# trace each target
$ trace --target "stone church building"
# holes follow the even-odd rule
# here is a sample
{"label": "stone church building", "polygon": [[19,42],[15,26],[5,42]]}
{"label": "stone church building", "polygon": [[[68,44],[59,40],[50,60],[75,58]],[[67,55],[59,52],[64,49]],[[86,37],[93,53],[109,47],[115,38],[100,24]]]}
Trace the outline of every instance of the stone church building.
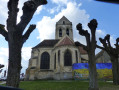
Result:
{"label": "stone church building", "polygon": [[55,35],[55,39],[46,39],[34,47],[32,49],[31,58],[29,60],[29,64],[27,69],[26,70],[26,77],[25,75],[26,80],[43,79],[53,79],[57,80],[68,79],[72,79],[72,64],[77,63],[81,63],[86,62],[88,61],[88,57],[87,53],[82,47],[76,46],[74,41],[73,39],[73,35],[72,22],[68,20],[64,15],[56,24]]}

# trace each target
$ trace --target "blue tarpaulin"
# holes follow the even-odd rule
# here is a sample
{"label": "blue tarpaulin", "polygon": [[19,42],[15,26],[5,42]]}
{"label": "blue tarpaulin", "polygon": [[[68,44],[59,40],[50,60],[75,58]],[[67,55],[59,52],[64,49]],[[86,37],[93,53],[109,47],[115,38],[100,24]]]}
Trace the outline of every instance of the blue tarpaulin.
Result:
{"label": "blue tarpaulin", "polygon": [[[72,70],[79,69],[88,69],[89,67],[88,63],[76,63],[72,65]],[[96,69],[112,69],[112,63],[96,63]]]}

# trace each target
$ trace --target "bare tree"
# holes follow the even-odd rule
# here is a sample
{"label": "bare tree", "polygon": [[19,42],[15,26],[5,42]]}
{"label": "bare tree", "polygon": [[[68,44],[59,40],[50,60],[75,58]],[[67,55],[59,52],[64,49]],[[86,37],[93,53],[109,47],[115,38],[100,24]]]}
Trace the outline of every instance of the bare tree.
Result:
{"label": "bare tree", "polygon": [[18,8],[18,4],[19,0],[9,0],[8,3],[8,13],[7,26],[7,30],[5,30],[4,25],[0,25],[0,34],[2,34],[5,38],[7,42],[8,40],[9,52],[9,58],[8,63],[9,61],[8,70],[7,82],[6,85],[8,86],[19,87],[19,83],[20,73],[22,67],[21,66],[21,49],[24,43],[29,37],[31,33],[36,27],[36,25],[30,25],[30,26],[27,31],[26,31],[24,35],[23,34],[24,31],[26,27],[32,18],[34,14],[38,7],[38,6],[42,5],[47,4],[47,1],[45,0],[29,0],[25,2],[23,8],[22,7],[23,13],[22,17],[21,15],[21,20],[17,25],[17,14],[19,10]]}
{"label": "bare tree", "polygon": [[77,26],[77,30],[78,30],[80,35],[85,36],[86,40],[87,46],[82,44],[78,42],[74,43],[78,46],[82,46],[84,49],[85,50],[86,50],[88,54],[89,60],[88,65],[89,63],[89,90],[99,90],[98,85],[97,78],[96,63],[95,56],[96,42],[96,38],[95,34],[98,22],[97,24],[97,21],[94,19],[89,22],[91,23],[88,23],[88,27],[90,28],[91,32],[91,38],[90,36],[90,32],[89,34],[88,30],[83,30],[82,28],[82,24],[79,23]]}
{"label": "bare tree", "polygon": [[111,46],[110,39],[110,35],[108,34],[103,38],[105,39],[99,38],[100,41],[103,45],[103,47],[102,47],[98,45],[97,44],[97,48],[99,48],[106,51],[109,55],[111,59],[112,65],[113,81],[113,82],[115,85],[119,85],[119,59],[118,61],[119,57],[119,38],[116,39],[116,41],[115,48]]}

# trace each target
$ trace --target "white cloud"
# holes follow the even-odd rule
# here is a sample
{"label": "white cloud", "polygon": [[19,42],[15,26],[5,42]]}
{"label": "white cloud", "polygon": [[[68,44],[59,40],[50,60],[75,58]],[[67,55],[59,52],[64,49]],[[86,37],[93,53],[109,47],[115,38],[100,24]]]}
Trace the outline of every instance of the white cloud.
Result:
{"label": "white cloud", "polygon": [[78,7],[82,6],[82,3],[80,3],[79,2]]}
{"label": "white cloud", "polygon": [[28,61],[31,56],[31,47],[23,47],[22,50],[22,59],[26,61]]}
{"label": "white cloud", "polygon": [[38,38],[40,38],[41,41],[45,39],[53,38],[54,37],[54,33],[55,27],[54,27],[56,20],[54,19],[49,18],[51,17],[44,16],[42,20],[41,21],[37,23],[37,27],[39,31],[39,35],[40,34]]}
{"label": "white cloud", "polygon": [[96,30],[97,35],[105,35],[104,31],[100,30]]}
{"label": "white cloud", "polygon": [[[62,9],[61,12],[60,11],[57,15],[56,14],[54,18],[48,17],[49,16],[44,16],[42,20],[37,23],[37,27],[39,31],[39,35],[38,39],[39,37],[41,41],[45,39],[50,39],[54,38],[55,34],[55,25],[58,20],[61,19],[62,16],[66,16],[73,24],[74,38],[75,40],[79,40],[80,37],[76,30],[75,26],[76,28],[76,26],[79,22],[83,24],[85,28],[89,20],[89,16],[86,12],[85,10],[81,10],[80,7],[82,5],[79,5],[74,2],[68,2],[65,9]],[[84,42],[82,43],[84,43],[85,40],[84,39],[80,41]]]}
{"label": "white cloud", "polygon": [[31,47],[23,47],[22,50],[22,61],[21,66],[22,64],[22,68],[21,72],[24,73],[25,73],[25,72],[28,67],[28,63],[30,62],[28,62],[31,56]]}
{"label": "white cloud", "polygon": [[67,4],[68,2],[68,0],[50,0],[54,3],[59,4]]}
{"label": "white cloud", "polygon": [[[18,6],[19,10],[17,20],[18,23],[20,21],[20,17],[21,17],[23,13],[22,8],[24,4],[24,2],[29,1],[27,0],[19,0],[19,2]],[[34,15],[36,15],[41,14],[39,13],[43,10],[43,6],[39,6],[36,11]]]}
{"label": "white cloud", "polygon": [[6,66],[1,69],[3,69],[3,73],[6,68],[7,68],[8,64],[8,48],[6,48],[0,47],[0,64],[2,64]]}
{"label": "white cloud", "polygon": [[3,56],[8,57],[8,48],[5,48],[1,47],[0,50],[0,56]]}
{"label": "white cloud", "polygon": [[56,10],[56,8],[51,8],[53,9],[49,9],[48,11],[50,14],[54,14]]}
{"label": "white cloud", "polygon": [[106,34],[104,30],[96,30],[96,38],[98,41],[100,37],[104,37]]}
{"label": "white cloud", "polygon": [[53,14],[62,10],[63,9],[64,9],[63,5],[62,4],[58,4],[57,6],[47,10],[50,14]]}
{"label": "white cloud", "polygon": [[[0,3],[1,3],[0,8],[0,17],[1,21],[0,19],[0,24],[2,24],[6,25],[6,21],[8,16],[8,10],[7,6],[8,0],[1,0]],[[24,2],[29,1],[27,0],[19,0],[19,2],[18,6],[19,10],[17,20],[17,24],[20,20],[21,15],[22,17],[23,11],[22,13],[22,8],[24,4]],[[36,14],[39,14],[42,9],[43,9],[41,5],[39,8],[38,6],[38,10],[37,8]]]}
{"label": "white cloud", "polygon": [[5,25],[6,24],[6,20],[8,16],[7,13],[8,12],[7,5],[8,0],[1,0],[0,3],[1,3],[0,8],[0,24],[4,24]]}
{"label": "white cloud", "polygon": [[36,14],[40,14],[41,10],[42,12],[43,6],[39,6],[37,9],[35,14],[38,15]]}
{"label": "white cloud", "polygon": [[72,1],[70,0],[51,0],[51,2],[56,4],[56,7],[54,7],[50,9],[46,10],[51,14],[55,14],[53,13],[58,12],[64,8],[64,6],[66,6],[68,2]]}
{"label": "white cloud", "polygon": [[19,10],[17,19],[17,23],[20,22],[20,17],[22,16],[23,12],[22,13],[22,8],[24,4],[24,2],[29,1],[27,0],[19,0],[19,2],[18,6]]}

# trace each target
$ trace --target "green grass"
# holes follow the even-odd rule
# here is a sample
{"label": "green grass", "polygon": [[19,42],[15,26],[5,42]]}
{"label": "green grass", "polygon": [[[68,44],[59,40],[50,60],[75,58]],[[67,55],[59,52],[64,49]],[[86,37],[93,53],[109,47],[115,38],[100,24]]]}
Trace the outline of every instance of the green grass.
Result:
{"label": "green grass", "polygon": [[[90,84],[86,81],[70,81],[66,80],[68,81],[25,81],[20,83],[20,88],[21,88],[25,90],[88,90],[88,85]],[[114,85],[110,82],[99,82],[99,86],[100,90],[119,90],[119,84],[118,86]]]}

